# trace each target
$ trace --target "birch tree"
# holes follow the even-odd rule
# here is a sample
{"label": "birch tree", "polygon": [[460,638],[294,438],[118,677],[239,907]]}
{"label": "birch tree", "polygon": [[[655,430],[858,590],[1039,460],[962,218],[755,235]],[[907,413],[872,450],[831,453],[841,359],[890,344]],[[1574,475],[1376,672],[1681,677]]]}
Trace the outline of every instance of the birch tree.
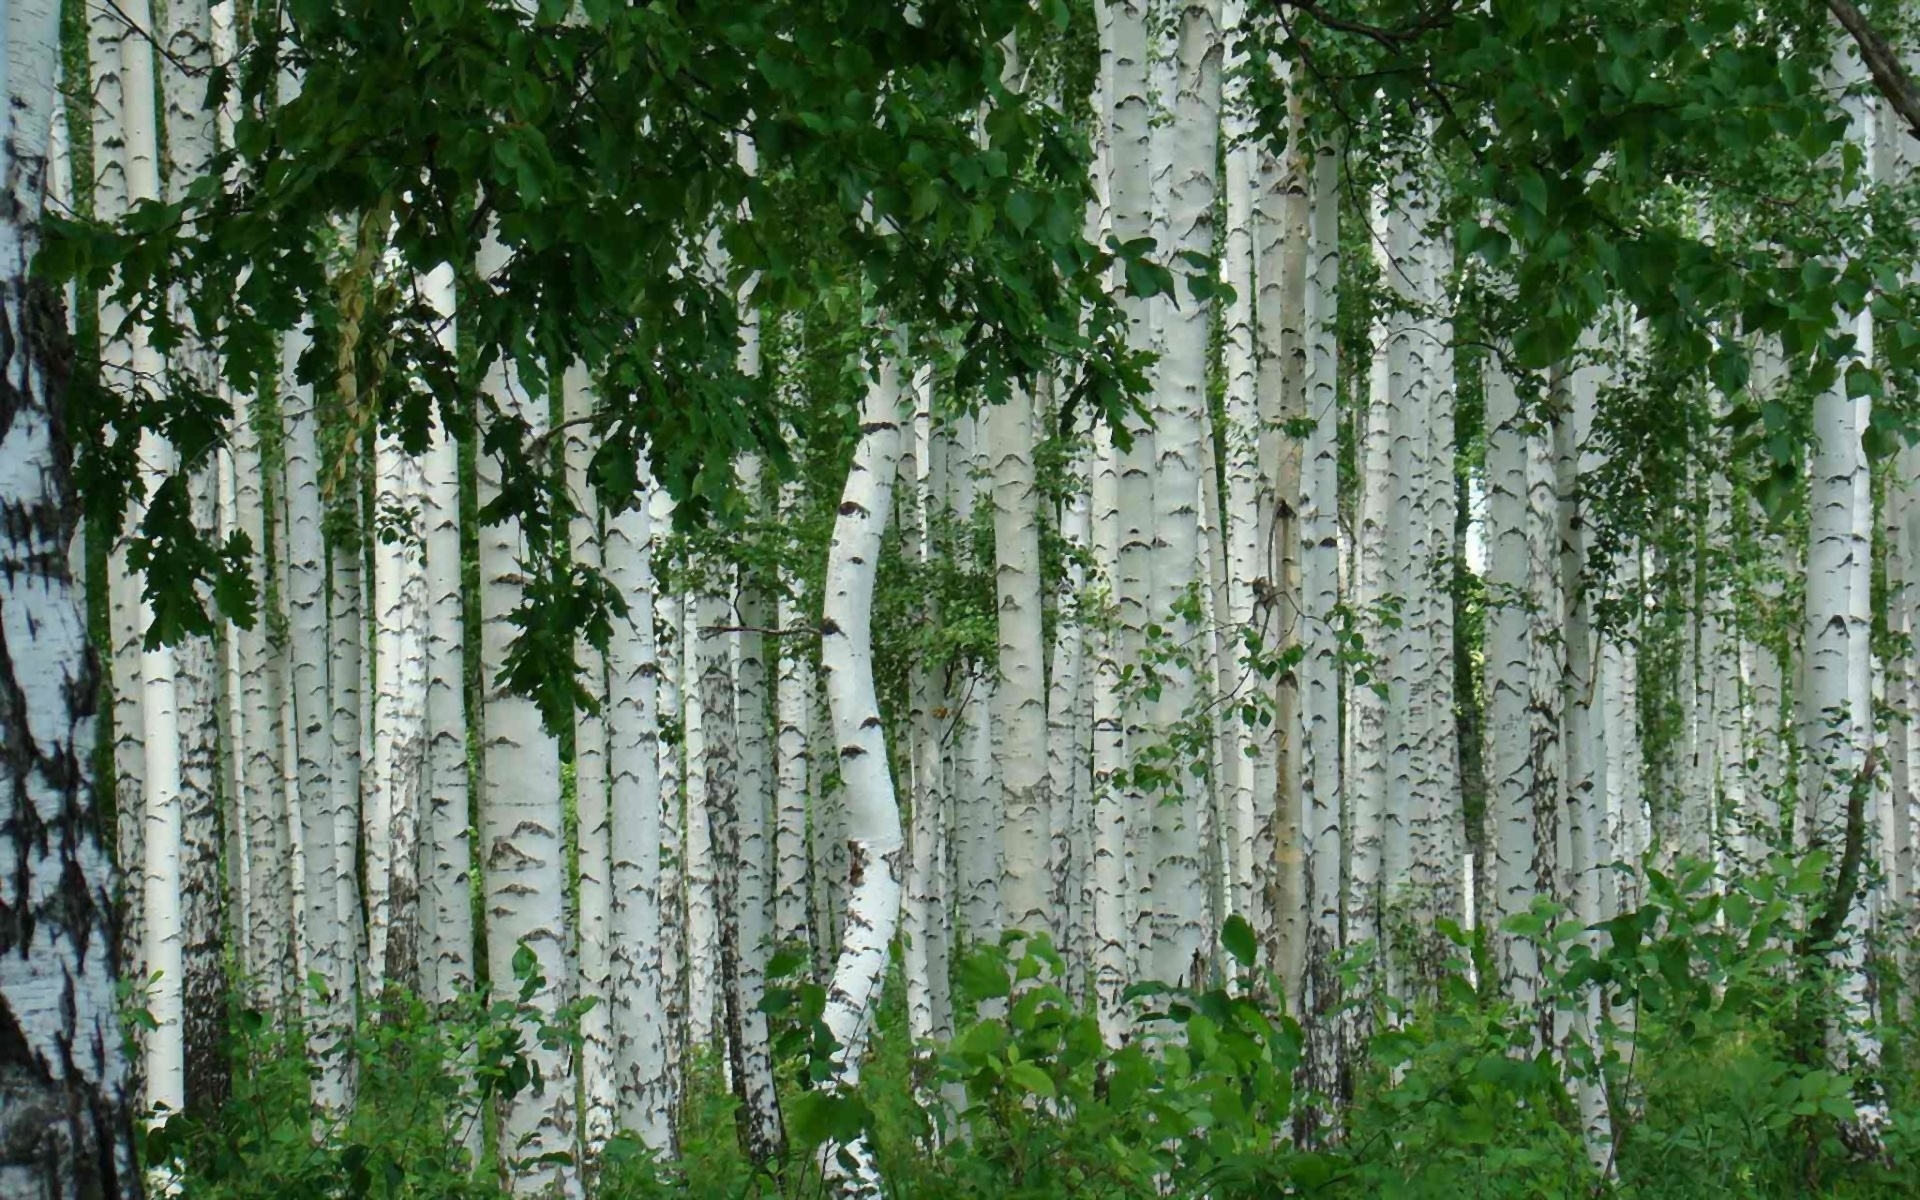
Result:
{"label": "birch tree", "polygon": [[992,480],[998,643],[998,678],[994,689],[995,719],[1005,732],[1004,755],[998,760],[1002,816],[998,822],[1000,874],[998,897],[1003,927],[1032,935],[1052,932],[1059,915],[1051,902],[1047,858],[1050,843],[1045,675],[1040,569],[1038,492],[1034,477],[1033,442],[1034,398],[1027,389],[1015,386],[1009,399],[985,414]]}
{"label": "birch tree", "polygon": [[[568,996],[571,978],[558,746],[531,699],[508,692],[495,677],[488,678],[483,715],[483,787],[480,810],[489,974],[499,989],[519,988],[522,974],[532,986],[531,1002],[551,1022]],[[575,1131],[574,1075],[564,1046],[533,1045],[528,1054],[542,1082],[539,1092],[523,1091],[506,1102],[502,1118],[501,1152],[511,1163],[570,1151]],[[540,551],[513,521],[483,526],[479,544],[483,662],[503,663],[512,635],[511,617],[521,602],[526,558]],[[548,424],[536,402],[506,364],[495,362],[482,382],[490,399],[536,437]],[[578,1193],[578,1175],[572,1167],[549,1159],[514,1172],[515,1187],[528,1196],[556,1189],[569,1196]],[[479,501],[483,509],[500,493],[501,465],[493,455],[482,454],[478,464]],[[498,252],[479,264],[484,276],[504,265]]]}
{"label": "birch tree", "polygon": [[[575,704],[573,738],[578,883],[576,960],[580,994],[598,999],[581,1017],[581,1046],[578,1063],[582,1092],[580,1137],[586,1161],[596,1162],[617,1127],[616,1055],[613,1010],[612,920],[615,902],[609,783],[609,729],[605,715],[610,690],[606,663],[584,629],[575,632],[574,656],[583,667],[581,682],[584,699]],[[598,571],[603,563],[598,493],[589,477],[593,451],[586,432],[595,401],[583,367],[575,365],[561,379],[561,411],[568,424],[563,454],[565,484],[572,510],[568,525],[569,548],[576,570]]]}
{"label": "birch tree", "polygon": [[1344,1094],[1345,1034],[1336,957],[1341,949],[1342,843],[1341,833],[1342,771],[1338,716],[1339,569],[1336,320],[1339,271],[1337,228],[1338,158],[1332,146],[1322,145],[1315,150],[1309,194],[1309,253],[1312,266],[1305,292],[1307,419],[1313,423],[1302,448],[1300,543],[1303,660],[1300,670],[1301,788],[1306,854],[1306,914],[1301,1012],[1312,1033],[1303,1057],[1302,1078],[1308,1090],[1326,1098],[1327,1107],[1303,1118],[1302,1130],[1311,1138],[1317,1124],[1334,1120],[1334,1108]]}
{"label": "birch tree", "polygon": [[67,481],[59,415],[64,374],[49,368],[65,331],[56,298],[27,277],[38,243],[50,114],[56,99],[58,5],[17,3],[7,13],[4,182],[9,198],[4,222],[3,371],[4,438],[0,440],[0,497],[20,519],[0,542],[7,584],[0,594],[0,646],[11,701],[1,708],[11,750],[0,767],[0,915],[0,1021],[12,1032],[0,1053],[10,1095],[0,1115],[0,1192],[65,1199],[140,1195],[116,1005],[110,859],[89,773],[97,679],[67,558],[76,512]]}
{"label": "birch tree", "polygon": [[[1814,397],[1808,505],[1807,589],[1804,634],[1804,698],[1800,710],[1802,776],[1799,823],[1810,845],[1827,845],[1841,858],[1848,842],[1868,837],[1878,783],[1867,766],[1874,742],[1871,682],[1872,487],[1862,439],[1870,419],[1870,397],[1851,395],[1843,373]],[[1860,1067],[1877,1062],[1879,1046],[1864,1025],[1867,1014],[1864,938],[1867,889],[1857,887],[1850,898],[1838,968],[1839,1009],[1846,1026],[1847,1057]],[[1830,69],[1831,81],[1842,93],[1849,140],[1867,151],[1870,128],[1867,100],[1853,93],[1865,70],[1845,40],[1836,38]],[[1872,319],[1864,313],[1852,319],[1842,310],[1835,317],[1861,361],[1872,361]]]}
{"label": "birch tree", "polygon": [[[427,797],[421,833],[422,943],[420,969],[423,992],[430,1000],[446,1004],[475,982],[470,882],[472,855],[468,802],[471,786],[467,748],[468,722],[463,601],[458,448],[443,412],[421,461],[422,533],[426,581],[427,667],[425,704]],[[448,350],[454,343],[454,272],[444,263],[421,279],[422,296],[443,322],[437,333]]]}
{"label": "birch tree", "polygon": [[[871,621],[875,575],[900,452],[899,364],[889,357],[881,362],[863,403],[860,435],[847,479],[829,553],[822,620],[822,670],[828,695],[849,816],[848,900],[840,952],[831,978],[823,1019],[837,1046],[832,1059],[834,1084],[848,1088],[857,1083],[890,944],[898,924],[906,854],[873,679]],[[842,1147],[829,1142],[822,1152],[825,1168],[847,1195],[879,1195],[881,1183],[869,1149],[862,1138]]]}
{"label": "birch tree", "polygon": [[607,515],[604,559],[608,583],[629,601],[629,618],[612,626],[607,655],[610,704],[608,719],[612,877],[614,897],[612,921],[613,1018],[620,1126],[635,1132],[647,1147],[664,1153],[673,1149],[671,1117],[673,1096],[668,1078],[666,980],[662,955],[662,744],[659,734],[660,666],[655,650],[656,601],[660,590],[652,566],[656,538],[649,509],[654,491],[649,485],[631,507]]}

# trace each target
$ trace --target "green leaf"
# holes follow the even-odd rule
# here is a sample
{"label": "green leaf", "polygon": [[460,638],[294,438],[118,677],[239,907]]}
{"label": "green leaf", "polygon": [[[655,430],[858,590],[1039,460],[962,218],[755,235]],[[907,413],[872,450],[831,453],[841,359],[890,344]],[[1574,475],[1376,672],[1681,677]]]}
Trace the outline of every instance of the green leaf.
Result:
{"label": "green leaf", "polygon": [[1257,939],[1249,922],[1241,915],[1236,913],[1228,917],[1222,929],[1221,944],[1241,967],[1249,968],[1254,965],[1257,954]]}
{"label": "green leaf", "polygon": [[1548,193],[1546,181],[1537,170],[1529,169],[1520,174],[1515,181],[1517,189],[1523,202],[1540,214],[1545,215],[1548,207]]}
{"label": "green leaf", "polygon": [[1056,1094],[1055,1086],[1050,1076],[1034,1063],[1023,1061],[1010,1063],[1006,1073],[1007,1078],[1028,1093],[1047,1098],[1053,1098]]}

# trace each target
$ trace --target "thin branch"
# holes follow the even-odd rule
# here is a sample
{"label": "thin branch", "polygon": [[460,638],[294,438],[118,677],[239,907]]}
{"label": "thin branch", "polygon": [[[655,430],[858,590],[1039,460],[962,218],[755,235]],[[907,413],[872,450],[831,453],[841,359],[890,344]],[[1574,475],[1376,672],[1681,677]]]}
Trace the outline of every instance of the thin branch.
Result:
{"label": "thin branch", "polygon": [[1920,96],[1897,55],[1851,0],[1827,0],[1827,7],[1856,43],[1878,90],[1908,124],[1910,134],[1920,138]]}
{"label": "thin branch", "polygon": [[821,631],[817,625],[800,625],[783,628],[746,625],[709,625],[700,627],[698,631],[701,637],[708,637],[731,633],[755,633],[773,637],[806,636],[819,636]]}
{"label": "thin branch", "polygon": [[1326,28],[1365,37],[1390,47],[1397,47],[1414,41],[1427,32],[1444,26],[1452,21],[1455,7],[1450,4],[1429,14],[1406,26],[1395,28],[1383,27],[1333,15],[1311,0],[1277,0],[1284,7],[1293,8],[1305,13]]}

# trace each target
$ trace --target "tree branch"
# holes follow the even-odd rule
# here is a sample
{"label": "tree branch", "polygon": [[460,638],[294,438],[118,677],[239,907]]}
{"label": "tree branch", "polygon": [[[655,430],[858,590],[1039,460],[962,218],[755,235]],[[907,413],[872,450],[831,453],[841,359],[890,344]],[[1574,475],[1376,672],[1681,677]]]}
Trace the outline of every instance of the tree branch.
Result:
{"label": "tree branch", "polygon": [[1391,47],[1395,47],[1417,40],[1422,34],[1445,25],[1453,19],[1455,5],[1449,4],[1405,26],[1394,28],[1383,27],[1337,16],[1311,0],[1277,0],[1279,6],[1296,9],[1305,13],[1325,28],[1362,36]]}
{"label": "tree branch", "polygon": [[1796,951],[1803,957],[1822,952],[1840,936],[1861,883],[1866,835],[1865,810],[1880,763],[1880,752],[1877,747],[1870,750],[1849,789],[1842,857],[1833,890],[1800,941]]}
{"label": "tree branch", "polygon": [[1908,124],[1910,134],[1920,138],[1920,96],[1897,55],[1851,0],[1827,0],[1827,7],[1856,43],[1877,89]]}

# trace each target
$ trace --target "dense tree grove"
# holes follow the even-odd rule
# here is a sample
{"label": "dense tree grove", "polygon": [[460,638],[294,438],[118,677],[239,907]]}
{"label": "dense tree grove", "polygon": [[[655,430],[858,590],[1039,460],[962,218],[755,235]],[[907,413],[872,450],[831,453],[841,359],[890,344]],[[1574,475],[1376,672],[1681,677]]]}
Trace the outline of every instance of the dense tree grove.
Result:
{"label": "dense tree grove", "polygon": [[1906,1195],[1920,1188],[1920,958],[1920,88],[1920,10],[1902,0],[1774,8],[1729,0],[881,0],[0,0],[6,39],[0,223],[0,1196],[1253,1196]]}

